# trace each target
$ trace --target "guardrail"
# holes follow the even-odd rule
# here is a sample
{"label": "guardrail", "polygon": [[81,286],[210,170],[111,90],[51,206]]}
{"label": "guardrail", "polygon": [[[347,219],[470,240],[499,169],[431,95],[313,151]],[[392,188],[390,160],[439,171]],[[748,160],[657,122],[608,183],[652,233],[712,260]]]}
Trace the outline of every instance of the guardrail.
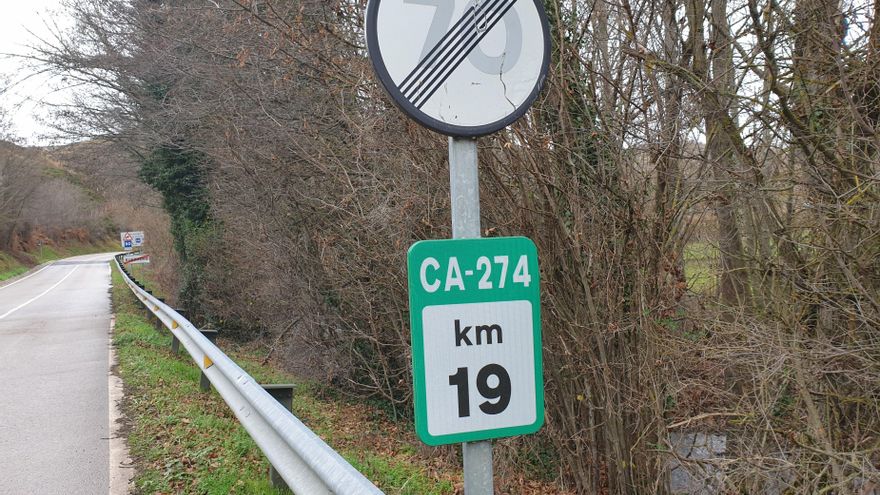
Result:
{"label": "guardrail", "polygon": [[120,261],[121,255],[116,257],[116,262],[126,283],[148,310],[166,326],[184,347],[260,448],[271,464],[293,492],[302,495],[334,494],[343,495],[382,494],[382,492],[268,393],[248,374],[199,331],[196,327],[177,312],[149,293],[134,280]]}

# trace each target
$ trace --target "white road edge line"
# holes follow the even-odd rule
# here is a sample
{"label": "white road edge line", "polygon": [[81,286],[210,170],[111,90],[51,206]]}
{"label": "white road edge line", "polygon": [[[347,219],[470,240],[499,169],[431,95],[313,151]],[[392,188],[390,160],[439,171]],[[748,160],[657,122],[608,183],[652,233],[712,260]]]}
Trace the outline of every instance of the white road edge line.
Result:
{"label": "white road edge line", "polygon": [[16,281],[6,285],[0,286],[0,290],[10,287],[30,278],[36,275],[45,270],[53,265],[53,263],[50,264],[33,273],[22,278]]}
{"label": "white road edge line", "polygon": [[113,369],[117,364],[117,358],[112,339],[115,327],[115,314],[111,318],[108,346],[109,350],[108,355],[109,362],[108,373],[108,429],[109,444],[108,448],[109,472],[108,495],[129,495],[131,487],[130,485],[134,472],[133,462],[130,456],[126,440],[123,434],[121,421],[122,415],[120,404],[124,396],[123,382],[119,376],[113,373]]}
{"label": "white road edge line", "polygon": [[20,305],[1,315],[0,316],[0,320],[19,310],[32,303],[40,298],[44,296],[57,287],[73,274],[80,266],[75,266],[71,271],[58,282],[42,293]]}

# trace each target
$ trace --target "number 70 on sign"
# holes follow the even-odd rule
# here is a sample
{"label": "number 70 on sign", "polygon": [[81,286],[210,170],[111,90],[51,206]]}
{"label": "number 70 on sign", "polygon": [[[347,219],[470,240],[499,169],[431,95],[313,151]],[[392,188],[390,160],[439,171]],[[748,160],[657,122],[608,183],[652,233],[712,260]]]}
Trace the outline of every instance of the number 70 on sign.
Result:
{"label": "number 70 on sign", "polygon": [[482,440],[536,432],[543,422],[544,410],[537,254],[534,244],[525,237],[424,241],[412,246],[408,255],[416,423],[417,433],[426,444],[435,445]]}

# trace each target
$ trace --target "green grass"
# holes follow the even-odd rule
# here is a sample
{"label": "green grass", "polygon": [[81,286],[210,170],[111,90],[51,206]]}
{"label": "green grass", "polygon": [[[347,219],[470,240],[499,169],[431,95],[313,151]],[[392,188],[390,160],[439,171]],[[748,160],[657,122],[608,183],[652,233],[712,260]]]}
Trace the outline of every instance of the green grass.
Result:
{"label": "green grass", "polygon": [[133,277],[145,286],[146,289],[151,291],[155,296],[164,300],[169,300],[168,294],[164,291],[156,280],[156,274],[152,269],[152,265],[148,264],[130,264],[128,268]]}
{"label": "green grass", "polygon": [[[188,355],[174,356],[170,350],[170,336],[167,331],[158,332],[145,320],[143,308],[114,269],[113,302],[117,320],[114,339],[119,361],[119,373],[126,386],[125,413],[130,422],[129,445],[137,466],[136,487],[142,493],[219,494],[278,494],[268,483],[268,464],[257,447],[216,392],[202,393],[198,389],[199,371]],[[397,425],[363,422],[362,418],[372,417],[366,405],[356,405],[319,397],[321,386],[299,381],[269,366],[262,365],[258,357],[241,349],[226,352],[260,383],[297,383],[293,412],[344,457],[388,494],[439,495],[454,493],[453,476],[443,472],[429,477],[430,469],[421,465],[426,461],[415,458],[415,443],[392,441]]]}
{"label": "green grass", "polygon": [[143,309],[122,281],[118,271],[114,271],[113,301],[116,318],[114,339],[119,362],[118,371],[126,386],[125,413],[132,423],[128,440],[132,455],[138,460],[139,469],[134,483],[142,493],[255,494],[281,493],[272,488],[267,478],[268,464],[226,406],[215,394],[201,393],[198,386],[199,371],[190,360],[171,354],[169,333],[159,333],[143,317]]}
{"label": "green grass", "polygon": [[107,240],[93,244],[87,244],[75,243],[63,246],[44,246],[41,251],[37,249],[32,255],[39,264],[69,257],[108,252],[114,252],[120,250],[118,242],[111,240]]}
{"label": "green grass", "polygon": [[18,276],[30,269],[7,254],[0,252],[0,282]]}

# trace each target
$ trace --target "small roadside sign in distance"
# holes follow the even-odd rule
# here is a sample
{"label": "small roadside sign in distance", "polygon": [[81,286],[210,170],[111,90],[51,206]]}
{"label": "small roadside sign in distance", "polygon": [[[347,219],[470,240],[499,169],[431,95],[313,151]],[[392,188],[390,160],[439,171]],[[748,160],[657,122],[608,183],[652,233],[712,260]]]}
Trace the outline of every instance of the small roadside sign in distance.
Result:
{"label": "small roadside sign in distance", "polygon": [[129,250],[136,247],[143,247],[145,237],[144,232],[140,231],[135,231],[133,232],[121,232],[121,240],[122,246],[125,250]]}
{"label": "small roadside sign in distance", "polygon": [[121,235],[121,241],[123,249],[127,250],[131,250],[133,246],[133,238],[130,232],[122,232]]}
{"label": "small roadside sign in distance", "polygon": [[437,445],[484,440],[533,433],[543,425],[544,413],[539,279],[537,251],[532,241],[523,237],[420,241],[409,249],[408,262],[416,423],[417,434],[425,444]]}
{"label": "small roadside sign in distance", "polygon": [[150,264],[150,255],[146,254],[127,254],[123,259],[123,264],[127,265],[134,264]]}
{"label": "small roadside sign in distance", "polygon": [[548,71],[550,56],[550,34],[542,0],[368,0],[366,24],[367,45],[371,61],[381,83],[397,105],[413,119],[432,130],[455,137],[478,137],[501,130],[523,116],[539,94]]}

